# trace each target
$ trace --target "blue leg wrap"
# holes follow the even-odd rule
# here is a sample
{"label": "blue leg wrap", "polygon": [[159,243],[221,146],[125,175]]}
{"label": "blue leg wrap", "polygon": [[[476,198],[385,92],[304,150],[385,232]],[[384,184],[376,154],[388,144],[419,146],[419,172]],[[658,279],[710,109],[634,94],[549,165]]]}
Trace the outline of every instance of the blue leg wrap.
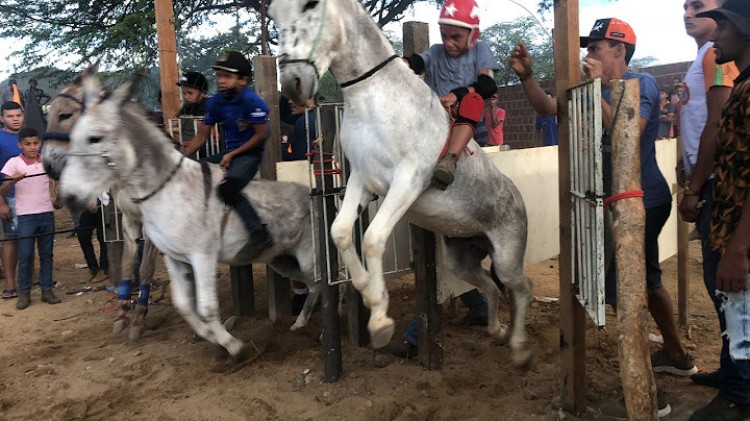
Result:
{"label": "blue leg wrap", "polygon": [[138,299],[137,304],[141,306],[148,306],[148,304],[150,293],[150,283],[145,283],[147,284],[141,284],[139,287],[140,290]]}
{"label": "blue leg wrap", "polygon": [[118,296],[118,300],[130,300],[131,296],[132,285],[132,281],[128,279],[124,279],[119,281]]}

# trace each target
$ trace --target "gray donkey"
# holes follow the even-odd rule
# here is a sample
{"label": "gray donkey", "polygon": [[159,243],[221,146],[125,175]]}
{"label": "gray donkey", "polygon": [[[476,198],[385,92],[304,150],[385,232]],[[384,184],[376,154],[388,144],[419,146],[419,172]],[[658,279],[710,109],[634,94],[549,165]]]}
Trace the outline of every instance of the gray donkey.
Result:
{"label": "gray donkey", "polygon": [[[250,264],[237,255],[248,240],[248,235],[239,217],[231,211],[222,222],[223,201],[217,196],[217,187],[223,176],[221,168],[216,165],[196,162],[185,158],[173,148],[165,133],[146,117],[144,108],[130,101],[137,88],[134,83],[127,83],[103,100],[99,95],[101,88],[97,78],[86,76],[83,80],[86,109],[72,130],[66,162],[60,178],[60,191],[67,204],[90,207],[100,192],[116,186],[136,202],[142,218],[145,233],[164,255],[171,280],[173,303],[198,335],[225,348],[236,361],[247,357],[247,346],[227,332],[220,319],[216,283],[216,266],[218,261],[236,265]],[[253,262],[268,264],[281,275],[307,283],[310,294],[291,330],[306,326],[320,291],[320,285],[315,279],[315,255],[307,187],[295,183],[258,180],[250,183],[244,191],[273,238],[274,246],[265,251]]]}

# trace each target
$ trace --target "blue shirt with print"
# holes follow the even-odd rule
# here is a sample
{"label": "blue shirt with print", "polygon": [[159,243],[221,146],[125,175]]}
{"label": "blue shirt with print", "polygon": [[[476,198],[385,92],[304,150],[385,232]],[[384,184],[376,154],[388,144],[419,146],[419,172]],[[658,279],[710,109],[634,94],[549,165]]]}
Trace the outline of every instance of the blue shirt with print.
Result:
{"label": "blue shirt with print", "polygon": [[[226,150],[236,149],[248,141],[256,133],[251,125],[268,124],[269,107],[257,94],[254,90],[245,86],[234,98],[228,100],[221,95],[214,95],[208,99],[206,106],[206,114],[202,123],[209,125],[221,123],[223,128]],[[266,145],[262,142],[257,148],[250,152],[262,153]]]}
{"label": "blue shirt with print", "polygon": [[457,57],[450,57],[442,44],[436,44],[420,54],[425,64],[425,81],[438,96],[444,96],[454,89],[467,86],[476,81],[479,70],[484,69],[499,70],[499,66],[495,57],[487,43],[478,40],[469,51]]}
{"label": "blue shirt with print", "polygon": [[[0,129],[0,167],[1,169],[10,158],[20,155],[22,151],[18,145],[18,135],[14,133],[10,133],[4,130]],[[15,193],[15,188],[12,188],[6,197],[14,197]],[[13,174],[0,174],[0,177],[4,178]]]}
{"label": "blue shirt with print", "polygon": [[[660,107],[659,106],[659,91],[656,81],[650,74],[627,72],[621,79],[625,80],[638,78],[640,87],[640,116],[648,121],[640,142],[641,183],[644,194],[643,204],[646,209],[650,209],[662,205],[670,203],[672,199],[669,187],[657,164],[655,152],[655,143],[658,132]],[[605,194],[609,197],[612,193],[611,185],[612,177],[611,153],[607,147],[612,142],[605,136],[603,143],[605,147],[604,161],[603,165]],[[602,85],[602,96],[610,105],[614,116],[618,105],[611,102],[611,90],[608,85]]]}

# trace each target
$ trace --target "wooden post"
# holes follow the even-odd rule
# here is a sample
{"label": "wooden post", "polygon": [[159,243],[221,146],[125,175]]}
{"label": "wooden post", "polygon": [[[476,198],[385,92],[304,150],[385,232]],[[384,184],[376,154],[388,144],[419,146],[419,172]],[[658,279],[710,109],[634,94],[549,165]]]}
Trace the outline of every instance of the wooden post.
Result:
{"label": "wooden post", "polygon": [[[688,304],[689,298],[689,275],[688,270],[689,248],[689,224],[678,215],[677,218],[677,247],[678,289],[678,322],[682,327],[687,327],[689,315],[689,308]],[[678,204],[682,202],[683,197],[682,190],[679,185],[675,184],[672,189],[678,192],[676,198]],[[677,145],[677,156],[679,160],[682,155],[682,143],[678,138]]]}
{"label": "wooden post", "polygon": [[[617,201],[611,205],[617,276],[617,314],[619,329],[619,349],[621,375],[627,411],[630,419],[639,420],[657,420],[656,387],[651,367],[646,327],[647,308],[645,282],[645,212],[642,199],[630,198]],[[640,143],[639,82],[637,78],[625,81],[617,80],[610,83],[612,93],[611,106],[613,110],[618,109],[612,129],[612,195],[641,190],[640,163]]]}
{"label": "wooden post", "polygon": [[580,82],[578,0],[556,0],[554,8],[555,29],[554,34],[554,49],[556,80],[556,94],[558,110],[558,145],[560,242],[559,270],[560,310],[560,350],[562,382],[561,399],[562,405],[565,410],[576,415],[583,413],[586,407],[585,386],[585,329],[586,325],[585,312],[575,296],[572,279],[572,264],[571,199],[569,127],[569,117],[567,88]]}
{"label": "wooden post", "polygon": [[180,97],[178,87],[176,84],[178,80],[177,61],[173,8],[172,0],[155,0],[155,15],[157,35],[157,41],[159,53],[160,81],[162,96],[162,105],[164,127],[169,127],[169,119],[177,117],[180,106]]}
{"label": "wooden post", "polygon": [[414,273],[417,291],[417,317],[419,328],[419,334],[418,349],[420,361],[423,367],[428,370],[436,370],[442,368],[443,359],[442,336],[442,307],[437,300],[437,266],[435,256],[435,237],[433,233],[411,224],[410,227],[412,232],[414,261]]}
{"label": "wooden post", "polygon": [[318,250],[330,250],[328,258],[321,259],[321,294],[323,318],[323,328],[322,339],[324,363],[324,381],[329,382],[334,382],[340,379],[342,372],[342,363],[340,329],[340,316],[338,312],[339,293],[337,285],[329,285],[329,283],[338,280],[338,255],[336,247],[328,233],[336,212],[335,201],[336,194],[333,190],[333,173],[327,172],[333,169],[332,163],[325,163],[329,158],[323,154],[332,153],[336,130],[336,113],[334,107],[325,107],[321,109],[319,125],[323,137],[323,141],[319,148],[320,154],[313,158],[313,167],[320,172],[316,174],[316,199],[318,235],[319,242]]}
{"label": "wooden post", "polygon": [[241,316],[256,316],[256,311],[254,301],[254,286],[252,269],[252,265],[246,265],[244,266],[230,266],[230,272],[232,291],[233,308],[236,315]]}
{"label": "wooden post", "polygon": [[[429,370],[440,369],[443,361],[442,336],[442,306],[437,303],[437,267],[435,253],[435,237],[433,233],[411,225],[414,253],[414,270],[417,295],[417,317],[419,321],[419,342],[418,346],[420,361],[424,368]],[[404,56],[425,51],[429,46],[429,29],[428,24],[420,22],[406,22],[403,26],[403,38]]]}
{"label": "wooden post", "polygon": [[[265,101],[269,107],[270,113],[271,136],[266,142],[264,157],[261,165],[260,174],[263,179],[277,180],[276,163],[281,160],[281,150],[280,123],[278,101],[278,89],[276,57],[260,55],[253,58],[253,64],[255,80],[255,88],[258,93]],[[266,272],[267,279],[269,308],[269,316],[274,322],[291,316],[291,291],[290,280],[275,272],[268,266]]]}

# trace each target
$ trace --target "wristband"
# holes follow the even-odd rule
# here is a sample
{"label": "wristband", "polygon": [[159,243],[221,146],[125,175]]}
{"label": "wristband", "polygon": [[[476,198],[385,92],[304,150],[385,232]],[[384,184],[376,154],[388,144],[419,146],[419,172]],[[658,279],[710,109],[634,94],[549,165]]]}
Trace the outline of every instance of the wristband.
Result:
{"label": "wristband", "polygon": [[519,78],[521,82],[525,81],[532,77],[533,73],[531,69],[529,69],[528,73],[527,73],[523,76],[519,75]]}

